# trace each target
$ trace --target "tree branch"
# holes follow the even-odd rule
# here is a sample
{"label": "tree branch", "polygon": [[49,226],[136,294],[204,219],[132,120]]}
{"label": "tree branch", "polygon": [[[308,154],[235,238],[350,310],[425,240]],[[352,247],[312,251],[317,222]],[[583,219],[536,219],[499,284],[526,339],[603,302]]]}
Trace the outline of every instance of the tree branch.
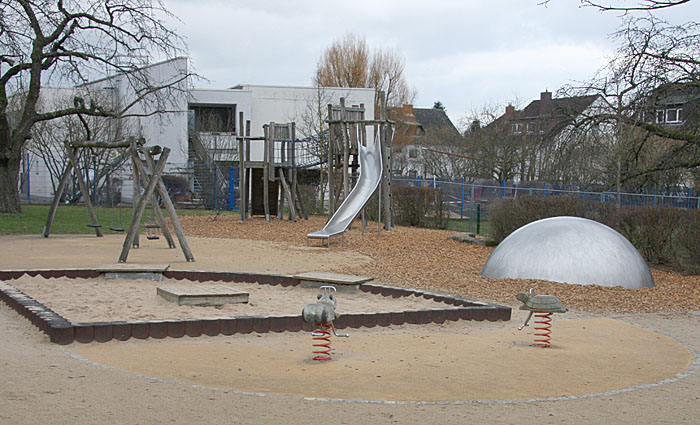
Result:
{"label": "tree branch", "polygon": [[604,5],[597,1],[589,0],[581,0],[581,4],[587,7],[593,7],[603,11],[621,11],[625,12],[632,11],[646,11],[663,9],[688,3],[691,0],[641,0],[637,6],[628,7],[624,6]]}

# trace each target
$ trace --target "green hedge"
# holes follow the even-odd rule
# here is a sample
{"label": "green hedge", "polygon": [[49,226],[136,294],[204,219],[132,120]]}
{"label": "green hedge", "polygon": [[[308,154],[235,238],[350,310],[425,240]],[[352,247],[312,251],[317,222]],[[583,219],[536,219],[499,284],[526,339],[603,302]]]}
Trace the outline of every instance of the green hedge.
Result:
{"label": "green hedge", "polygon": [[438,189],[421,187],[402,186],[398,186],[393,189],[394,215],[394,222],[398,225],[422,227],[431,227],[445,229],[448,223],[448,211],[447,211],[442,190]]}
{"label": "green hedge", "polygon": [[619,208],[614,204],[608,203],[588,202],[568,196],[537,197],[533,196],[500,199],[492,204],[490,211],[491,237],[495,243],[499,243],[515,230],[531,222],[545,218],[559,216],[573,216],[591,219],[604,224],[618,231],[632,243],[649,264],[669,266],[678,271],[691,274],[700,274],[700,216],[700,211],[663,207],[647,207],[627,206]]}

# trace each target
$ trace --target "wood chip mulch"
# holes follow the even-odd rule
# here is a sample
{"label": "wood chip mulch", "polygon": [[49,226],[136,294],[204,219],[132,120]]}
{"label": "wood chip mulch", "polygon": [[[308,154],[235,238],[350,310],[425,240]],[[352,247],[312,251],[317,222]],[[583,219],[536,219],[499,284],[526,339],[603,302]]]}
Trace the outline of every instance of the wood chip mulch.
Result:
{"label": "wood chip mulch", "polygon": [[[370,257],[374,260],[371,265],[322,271],[372,276],[378,282],[451,294],[479,300],[515,306],[521,305],[514,297],[519,292],[533,287],[536,293],[557,295],[569,309],[602,314],[674,312],[700,311],[700,276],[685,276],[681,274],[652,268],[656,287],[633,290],[616,287],[605,287],[594,285],[575,285],[536,280],[491,279],[480,276],[480,271],[494,248],[467,244],[450,239],[451,231],[402,227],[396,227],[390,232],[382,231],[378,238],[377,223],[369,223],[363,236],[360,221],[356,220],[351,229],[344,234],[344,246],[340,247],[340,237],[332,239],[331,251],[354,251]],[[242,223],[237,216],[222,215],[215,221],[206,216],[186,216],[181,218],[186,234],[199,237],[228,238],[282,242],[303,246],[307,244],[306,234],[321,229],[325,223],[325,217],[314,217],[296,222],[274,219],[269,222],[260,217],[253,217]],[[325,250],[325,241],[311,240],[312,249]]]}

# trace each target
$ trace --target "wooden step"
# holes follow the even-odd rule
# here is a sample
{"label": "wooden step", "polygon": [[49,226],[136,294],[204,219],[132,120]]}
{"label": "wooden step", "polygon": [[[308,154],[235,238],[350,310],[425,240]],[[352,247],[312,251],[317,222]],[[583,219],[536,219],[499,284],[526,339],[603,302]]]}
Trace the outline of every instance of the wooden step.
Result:
{"label": "wooden step", "polygon": [[294,277],[300,280],[301,287],[306,288],[318,288],[321,286],[334,286],[337,291],[349,293],[357,293],[361,284],[372,280],[374,278],[325,272],[312,271],[295,275]]}
{"label": "wooden step", "polygon": [[233,288],[223,285],[191,284],[189,285],[170,285],[157,287],[157,294],[167,300],[182,305],[209,306],[216,306],[235,303],[248,303],[249,297],[249,293],[239,291]]}

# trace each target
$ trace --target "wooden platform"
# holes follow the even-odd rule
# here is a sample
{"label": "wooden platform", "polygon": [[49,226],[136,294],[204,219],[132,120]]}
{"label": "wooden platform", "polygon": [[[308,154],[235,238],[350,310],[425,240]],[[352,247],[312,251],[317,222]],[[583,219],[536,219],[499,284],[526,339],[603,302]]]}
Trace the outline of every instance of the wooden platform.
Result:
{"label": "wooden platform", "polygon": [[223,285],[206,285],[198,284],[196,285],[170,285],[157,288],[157,294],[169,301],[174,302],[180,305],[210,306],[238,303],[248,303],[249,297],[249,293],[238,291],[233,288]]}
{"label": "wooden platform", "polygon": [[349,293],[358,293],[360,284],[373,280],[373,278],[333,273],[312,271],[295,275],[294,277],[300,279],[301,288],[318,288],[321,286],[334,286],[337,291]]}
{"label": "wooden platform", "polygon": [[110,280],[115,279],[146,279],[156,281],[162,281],[163,273],[169,268],[169,264],[147,264],[117,263],[115,264],[104,264],[96,269],[99,272],[104,274],[105,278]]}

